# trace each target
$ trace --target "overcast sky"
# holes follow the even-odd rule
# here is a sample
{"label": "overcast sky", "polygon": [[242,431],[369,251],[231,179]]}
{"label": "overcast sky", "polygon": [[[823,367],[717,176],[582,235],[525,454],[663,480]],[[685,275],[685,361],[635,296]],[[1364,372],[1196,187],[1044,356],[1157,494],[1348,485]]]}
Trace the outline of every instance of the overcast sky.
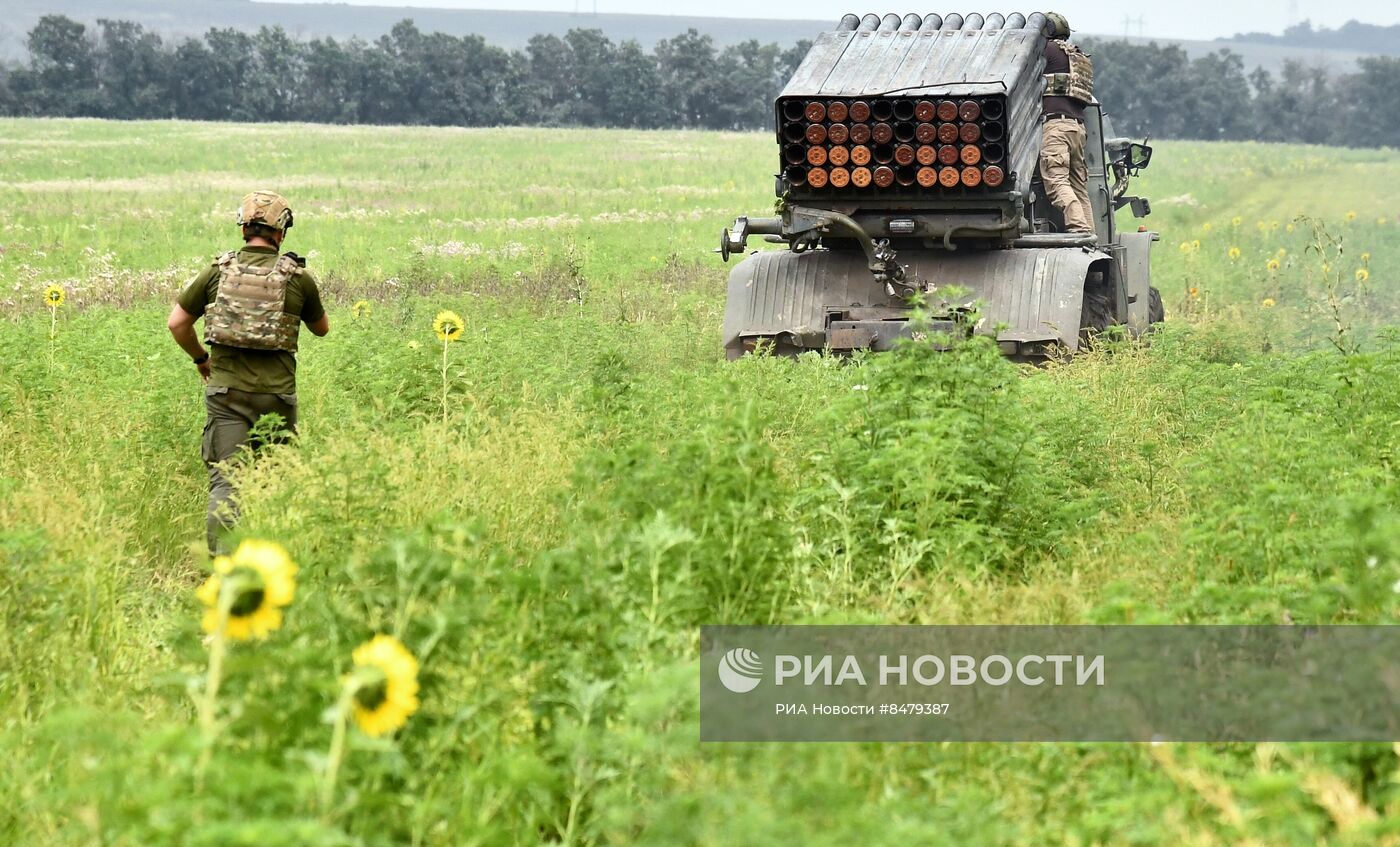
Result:
{"label": "overcast sky", "polygon": [[[1068,16],[1075,30],[1101,34],[1123,34],[1126,26],[1137,36],[1139,15],[1144,35],[1168,38],[1209,39],[1246,31],[1279,32],[1290,23],[1310,18],[1314,23],[1336,27],[1350,19],[1388,25],[1400,23],[1400,1],[1388,0],[1182,0],[1147,2],[1123,2],[1119,0],[1055,0],[1055,8]],[[837,19],[847,11],[865,12],[873,10],[845,0],[791,0],[781,3],[758,3],[748,0],[595,0],[544,0],[340,0],[359,5],[510,9],[572,12],[577,10],[619,13],[810,19]],[[930,3],[928,8],[890,7],[882,11],[942,11],[940,4]],[[1009,2],[988,3],[981,11],[1015,9]],[[979,7],[964,0],[955,9],[971,10]]]}

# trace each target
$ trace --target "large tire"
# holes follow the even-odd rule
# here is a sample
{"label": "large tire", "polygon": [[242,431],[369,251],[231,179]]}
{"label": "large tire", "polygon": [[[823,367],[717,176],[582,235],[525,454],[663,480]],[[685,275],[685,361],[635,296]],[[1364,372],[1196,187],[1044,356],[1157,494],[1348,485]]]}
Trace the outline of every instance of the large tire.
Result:
{"label": "large tire", "polygon": [[1155,325],[1165,322],[1165,311],[1163,299],[1159,290],[1155,287],[1150,287],[1148,310],[1149,325]]}
{"label": "large tire", "polygon": [[1085,288],[1082,305],[1080,332],[1081,346],[1091,346],[1097,336],[1107,331],[1109,327],[1116,323],[1112,293],[1108,287],[1101,285],[1090,285]]}

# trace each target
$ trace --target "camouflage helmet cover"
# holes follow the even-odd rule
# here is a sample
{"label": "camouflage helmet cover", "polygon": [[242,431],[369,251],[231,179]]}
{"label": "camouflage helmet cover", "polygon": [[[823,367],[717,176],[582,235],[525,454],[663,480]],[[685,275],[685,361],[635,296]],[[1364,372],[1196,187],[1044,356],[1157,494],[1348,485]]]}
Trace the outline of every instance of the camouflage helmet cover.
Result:
{"label": "camouflage helmet cover", "polygon": [[1047,23],[1048,37],[1052,39],[1066,39],[1070,37],[1071,31],[1068,20],[1063,14],[1056,12],[1050,12],[1046,14]]}
{"label": "camouflage helmet cover", "polygon": [[243,198],[237,217],[237,224],[242,227],[257,224],[264,225],[283,232],[293,226],[293,214],[285,199],[274,191],[258,190],[250,193]]}

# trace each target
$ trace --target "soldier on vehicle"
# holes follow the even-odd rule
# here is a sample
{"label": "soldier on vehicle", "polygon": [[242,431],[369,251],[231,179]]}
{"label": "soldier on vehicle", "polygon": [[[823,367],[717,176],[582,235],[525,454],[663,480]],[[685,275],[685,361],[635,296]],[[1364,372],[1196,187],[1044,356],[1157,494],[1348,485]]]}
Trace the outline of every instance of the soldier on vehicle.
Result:
{"label": "soldier on vehicle", "polygon": [[[325,336],[330,328],[314,276],[305,269],[305,260],[290,252],[279,256],[280,245],[294,221],[291,209],[281,196],[271,191],[254,191],[243,199],[237,218],[245,242],[242,250],[226,252],[188,284],[169,314],[168,328],[178,345],[191,356],[204,382],[207,417],[200,451],[210,474],[210,494],[206,525],[210,555],[221,551],[220,535],[238,519],[231,485],[220,465],[244,447],[257,448],[249,433],[263,415],[275,414],[283,418],[285,432],[294,434],[297,421],[296,356],[298,334],[302,321],[316,336]],[[208,352],[199,341],[193,325],[203,315]]]}
{"label": "soldier on vehicle", "polygon": [[1046,193],[1051,203],[1062,211],[1067,232],[1094,233],[1085,154],[1086,142],[1085,108],[1093,99],[1093,68],[1089,57],[1076,46],[1068,42],[1071,32],[1067,19],[1060,13],[1049,13],[1047,17],[1051,31],[1044,51],[1046,84],[1043,100],[1043,129],[1040,167]]}

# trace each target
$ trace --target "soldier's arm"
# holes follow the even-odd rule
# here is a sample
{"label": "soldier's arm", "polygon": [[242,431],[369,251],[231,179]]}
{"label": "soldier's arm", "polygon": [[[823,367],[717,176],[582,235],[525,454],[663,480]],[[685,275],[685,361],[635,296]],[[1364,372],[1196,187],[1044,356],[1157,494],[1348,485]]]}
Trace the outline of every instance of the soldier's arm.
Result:
{"label": "soldier's arm", "polygon": [[208,356],[197,336],[194,327],[198,317],[190,314],[178,303],[173,306],[167,321],[167,326],[176,343],[187,353],[196,364],[202,378],[207,382],[210,376],[208,360]]}
{"label": "soldier's arm", "polygon": [[318,284],[314,276],[309,272],[304,271],[302,277],[304,299],[301,317],[309,330],[318,337],[323,337],[328,334],[330,327],[327,313],[323,307],[320,297]]}
{"label": "soldier's arm", "polygon": [[208,301],[207,287],[213,273],[211,268],[200,274],[188,285],[172,308],[167,320],[167,327],[177,344],[195,361],[202,377],[207,381],[209,377],[209,368],[207,354],[200,342],[194,327],[196,322],[203,313]]}

